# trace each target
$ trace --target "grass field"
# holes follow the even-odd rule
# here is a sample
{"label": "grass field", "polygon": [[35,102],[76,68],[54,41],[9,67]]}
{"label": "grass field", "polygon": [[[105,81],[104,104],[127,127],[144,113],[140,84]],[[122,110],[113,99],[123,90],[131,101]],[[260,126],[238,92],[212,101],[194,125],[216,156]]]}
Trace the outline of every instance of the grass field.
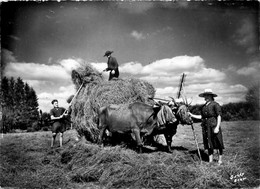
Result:
{"label": "grass field", "polygon": [[[156,151],[148,153],[139,154],[132,150],[121,146],[109,147],[102,148],[97,145],[88,143],[83,139],[78,142],[75,140],[76,134],[75,130],[66,131],[64,137],[64,146],[60,149],[57,142],[55,148],[50,148],[51,136],[51,132],[19,133],[1,135],[0,143],[0,186],[3,188],[7,187],[20,188],[157,188],[161,187],[166,188],[256,188],[260,186],[260,141],[259,137],[260,125],[260,121],[242,121],[240,122],[223,122],[222,125],[225,148],[224,153],[224,164],[220,166],[215,165],[209,165],[206,161],[200,162],[196,153],[196,148],[191,127],[179,125],[177,133],[173,138],[172,147],[175,151],[171,154],[160,151]],[[198,140],[200,151],[204,156],[200,124],[198,123],[194,126]],[[241,175],[241,180],[237,180],[234,175]]]}

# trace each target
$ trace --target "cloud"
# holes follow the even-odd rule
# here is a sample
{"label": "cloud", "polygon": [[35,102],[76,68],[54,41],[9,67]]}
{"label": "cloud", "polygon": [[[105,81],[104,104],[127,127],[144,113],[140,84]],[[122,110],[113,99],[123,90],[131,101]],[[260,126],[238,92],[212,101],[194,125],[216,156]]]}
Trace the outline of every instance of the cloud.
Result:
{"label": "cloud", "polygon": [[[243,101],[245,95],[248,89],[244,86],[239,84],[233,85],[229,85],[226,83],[221,82],[217,83],[213,82],[203,84],[199,83],[193,84],[186,82],[187,86],[186,84],[184,88],[184,93],[187,99],[189,99],[188,102],[192,102],[193,106],[195,104],[201,104],[205,103],[204,98],[202,98],[197,95],[201,93],[206,89],[211,89],[219,96],[215,99],[221,104],[226,104],[232,102],[236,102]],[[178,90],[178,85],[174,86],[176,87],[169,87],[159,88],[161,87],[156,88],[156,97],[167,99],[168,99],[169,96],[174,97],[176,97]]]}
{"label": "cloud", "polygon": [[141,77],[141,79],[145,80],[152,83],[153,85],[158,86],[175,86],[179,84],[182,73],[185,72],[185,74],[187,75],[186,78],[186,83],[193,84],[198,83],[202,84],[211,82],[215,82],[216,83],[224,81],[224,80],[226,77],[226,75],[220,71],[209,68],[205,68],[200,71],[188,72],[187,71],[186,73],[184,69],[183,72],[174,73],[176,74],[173,75],[160,76],[156,76],[150,75]]}
{"label": "cloud", "polygon": [[[109,72],[103,72],[104,69],[107,68],[107,63],[90,63],[95,69],[101,73],[102,73],[102,75],[104,78],[104,80],[108,80],[109,76]],[[121,67],[119,68],[120,70],[121,73]]]}
{"label": "cloud", "polygon": [[161,76],[170,75],[184,71],[186,71],[199,70],[205,68],[204,61],[201,57],[197,56],[192,57],[188,56],[178,56],[173,58],[158,60],[150,64],[143,66],[141,63],[137,62],[131,62],[123,64],[120,68],[122,73],[123,72],[133,74],[146,74],[156,76]]}
{"label": "cloud", "polygon": [[107,63],[90,63],[92,66],[100,72],[102,72],[106,67],[107,69]]}
{"label": "cloud", "polygon": [[256,61],[252,62],[246,67],[243,67],[237,70],[237,73],[240,75],[248,76],[252,76],[259,77],[260,69],[260,62]]}
{"label": "cloud", "polygon": [[[66,100],[70,95],[75,94],[75,89],[72,83],[71,78],[71,71],[79,66],[83,63],[83,59],[72,58],[65,59],[59,60],[56,64],[48,65],[50,64],[28,63],[22,63],[14,62],[8,63],[6,67],[5,76],[17,78],[18,77],[22,78],[27,83],[34,88],[38,97],[39,108],[44,111],[48,111],[52,107],[50,103],[52,99],[57,98],[59,101],[60,106],[68,107]],[[14,58],[10,60],[16,61]]]}
{"label": "cloud", "polygon": [[260,80],[260,74],[259,76],[260,68],[260,62],[256,60],[248,64],[248,66],[243,66],[245,67],[238,68],[235,66],[229,66],[226,70],[227,74],[232,75],[234,77],[238,77],[243,76],[247,78],[249,80]]}
{"label": "cloud", "polygon": [[118,7],[127,11],[132,14],[143,14],[154,6],[153,2],[140,2],[142,1],[137,2],[133,2],[129,1],[131,2],[118,2]]}
{"label": "cloud", "polygon": [[6,67],[8,63],[13,62],[17,62],[16,58],[13,53],[13,52],[6,49],[2,49],[1,51],[2,55],[2,60],[1,65],[3,70],[5,70]]}
{"label": "cloud", "polygon": [[154,31],[154,32],[144,34],[143,32],[139,32],[135,30],[132,31],[130,35],[135,39],[139,41],[142,40],[152,37],[155,37],[155,35],[159,35],[160,34],[168,31],[172,31],[173,30],[172,27],[168,26],[167,26],[163,28],[161,28],[159,29]]}
{"label": "cloud", "polygon": [[72,91],[74,90],[74,86],[72,85],[68,85],[70,86],[63,86],[59,87],[59,91],[63,92]]}
{"label": "cloud", "polygon": [[2,51],[3,55],[2,53],[3,60],[2,61],[6,63],[14,62],[18,62],[17,61],[12,51],[10,51],[6,49],[2,49]]}
{"label": "cloud", "polygon": [[170,59],[166,59],[158,60],[152,63],[147,65],[143,68],[142,73],[156,75],[170,75],[173,73],[177,73],[181,71],[182,71],[198,70],[204,67],[204,61],[201,57],[197,56],[192,57],[188,56],[178,56]]}
{"label": "cloud", "polygon": [[[167,59],[158,60],[149,64],[145,66],[138,62],[129,62],[121,65],[119,70],[123,73],[126,73],[134,75],[139,78],[145,80],[149,82],[155,87],[156,91],[156,96],[160,98],[168,99],[169,96],[176,97],[177,91],[179,90],[178,87],[182,73],[186,73],[185,85],[184,89],[188,99],[192,99],[192,104],[200,104],[204,103],[204,99],[197,96],[206,89],[210,87],[214,91],[219,95],[216,100],[221,104],[225,104],[225,103],[242,101],[247,90],[245,86],[238,84],[234,85],[230,85],[226,82],[227,76],[224,71],[208,67],[204,59],[199,56],[179,56]],[[251,65],[255,67],[255,66],[260,64],[255,63]]]}
{"label": "cloud", "polygon": [[59,81],[64,81],[70,79],[70,75],[68,73],[62,66],[58,65],[51,65],[32,63],[10,63],[6,66],[6,70],[5,75],[9,77],[21,77],[22,79],[29,80],[41,80],[50,81],[54,80]]}
{"label": "cloud", "polygon": [[53,98],[53,94],[52,93],[42,92],[44,93],[40,93],[38,96],[38,98],[43,99],[48,99],[49,100]]}
{"label": "cloud", "polygon": [[204,89],[212,89],[213,91],[213,92],[221,94],[241,93],[243,93],[247,91],[247,88],[244,86],[240,84],[233,85],[229,85],[226,83],[220,82],[218,83],[212,82],[208,83],[202,84],[199,83],[195,84],[188,84],[190,85],[186,86],[187,90],[191,91],[193,93],[198,94],[202,92],[203,92]]}
{"label": "cloud", "polygon": [[137,40],[141,40],[146,38],[144,34],[141,32],[135,31],[135,30],[131,32],[131,36]]}
{"label": "cloud", "polygon": [[128,62],[130,63],[126,63],[121,66],[120,67],[120,72],[125,73],[134,74],[132,75],[141,74],[143,69],[143,65],[141,63],[137,62]]}
{"label": "cloud", "polygon": [[256,68],[252,67],[244,67],[240,69],[236,72],[241,75],[247,75],[245,76],[249,75],[254,74],[258,72],[259,73]]}
{"label": "cloud", "polygon": [[241,26],[236,32],[233,37],[236,43],[241,46],[245,48],[246,48],[246,52],[250,54],[250,53],[254,53],[257,52],[258,48],[258,30],[257,26],[254,25],[254,20],[246,18],[245,19],[241,21]]}
{"label": "cloud", "polygon": [[9,77],[16,77],[14,78],[20,77],[25,80],[34,80],[62,82],[65,82],[71,79],[71,71],[79,66],[80,66],[81,60],[79,59],[63,59],[58,62],[58,64],[49,65],[45,64],[33,63],[25,63],[13,62],[9,63],[6,67],[5,75]]}
{"label": "cloud", "polygon": [[59,61],[59,64],[69,73],[71,73],[73,69],[75,69],[79,67],[80,67],[81,63],[83,63],[83,60],[81,59],[73,59],[69,58],[71,59],[64,59]]}
{"label": "cloud", "polygon": [[51,81],[37,80],[28,80],[24,79],[24,82],[28,83],[29,85],[30,86],[34,88],[41,88],[45,86],[52,86],[53,84],[53,82]]}
{"label": "cloud", "polygon": [[132,75],[136,75],[138,77],[151,83],[156,86],[166,87],[167,86],[178,85],[182,73],[186,73],[188,76],[188,81],[186,82],[193,83],[200,83],[219,82],[223,81],[226,77],[225,73],[215,69],[211,68],[207,68],[204,60],[199,56],[179,56],[167,59],[158,60],[150,64],[144,66],[138,62],[132,62],[126,63],[119,67],[122,73],[127,73]]}
{"label": "cloud", "polygon": [[191,71],[187,73],[189,77],[189,82],[192,83],[202,83],[217,82],[221,82],[225,80],[226,76],[226,74],[225,73],[218,70],[212,68],[208,68],[204,67],[203,69]]}
{"label": "cloud", "polygon": [[168,99],[169,96],[174,97],[176,96],[177,92],[177,88],[171,87],[167,87],[163,88],[156,88],[156,97],[162,98],[164,99]]}

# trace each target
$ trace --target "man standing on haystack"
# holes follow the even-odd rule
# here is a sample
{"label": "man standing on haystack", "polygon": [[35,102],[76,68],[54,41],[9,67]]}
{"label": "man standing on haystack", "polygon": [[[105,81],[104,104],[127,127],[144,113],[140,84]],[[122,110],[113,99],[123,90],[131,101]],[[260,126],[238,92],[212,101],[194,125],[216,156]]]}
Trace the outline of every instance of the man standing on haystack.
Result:
{"label": "man standing on haystack", "polygon": [[108,67],[104,70],[102,71],[110,71],[109,77],[109,81],[110,80],[115,77],[116,78],[120,77],[119,76],[118,62],[117,62],[116,58],[111,56],[111,54],[114,52],[112,51],[106,51],[104,57],[106,56],[108,59],[107,63]]}

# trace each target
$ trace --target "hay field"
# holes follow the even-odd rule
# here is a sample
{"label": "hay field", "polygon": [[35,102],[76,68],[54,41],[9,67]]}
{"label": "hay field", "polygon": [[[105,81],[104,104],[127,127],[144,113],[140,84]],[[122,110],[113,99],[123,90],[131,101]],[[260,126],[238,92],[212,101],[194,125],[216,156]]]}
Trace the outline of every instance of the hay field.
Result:
{"label": "hay field", "polygon": [[[22,133],[18,134],[5,134],[0,137],[0,187],[6,187],[29,188],[157,188],[161,187],[166,188],[255,188],[260,186],[259,139],[260,121],[245,121],[243,122],[222,122],[224,142],[226,148],[224,152],[224,164],[220,166],[210,165],[204,161],[200,165],[196,152],[196,147],[190,126],[185,126],[179,125],[177,133],[174,137],[172,147],[175,151],[171,154],[160,151],[156,151],[148,153],[138,154],[133,150],[120,146],[108,147],[102,148],[95,144],[89,143],[83,140],[76,142],[75,138],[76,134],[75,130],[66,131],[64,138],[64,146],[61,148],[57,147],[50,149],[51,136],[51,132]],[[198,123],[194,125],[198,139],[201,153],[203,148],[201,136],[201,129]],[[229,177],[244,173],[242,181],[238,181]]]}

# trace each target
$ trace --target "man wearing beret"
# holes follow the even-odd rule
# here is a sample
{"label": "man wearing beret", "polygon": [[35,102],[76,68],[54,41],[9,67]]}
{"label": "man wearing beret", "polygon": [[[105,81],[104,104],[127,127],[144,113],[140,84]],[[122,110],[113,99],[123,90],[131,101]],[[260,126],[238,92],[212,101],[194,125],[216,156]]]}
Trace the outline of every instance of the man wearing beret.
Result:
{"label": "man wearing beret", "polygon": [[120,77],[119,76],[118,62],[117,62],[116,58],[111,56],[111,54],[114,52],[112,51],[106,51],[104,57],[106,56],[108,59],[107,63],[108,67],[104,70],[102,71],[110,71],[109,76],[109,80],[110,80],[115,77],[116,78]]}

